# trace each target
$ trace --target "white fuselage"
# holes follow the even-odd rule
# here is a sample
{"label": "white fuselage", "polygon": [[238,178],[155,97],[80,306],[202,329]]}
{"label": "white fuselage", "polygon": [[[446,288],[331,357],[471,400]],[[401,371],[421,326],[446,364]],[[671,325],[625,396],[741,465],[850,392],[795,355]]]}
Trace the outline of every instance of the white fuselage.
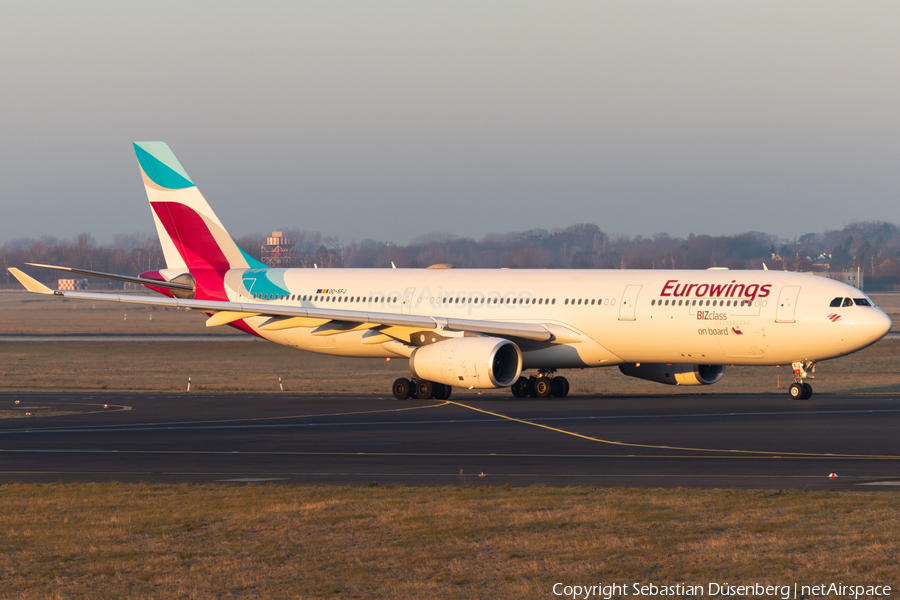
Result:
{"label": "white fuselage", "polygon": [[[828,359],[854,352],[879,340],[892,326],[887,314],[872,305],[831,306],[835,298],[866,299],[862,291],[842,283],[813,275],[773,271],[552,270],[392,269],[252,269],[230,271],[225,280],[230,301],[429,316],[437,320],[451,318],[545,324],[554,334],[553,342],[520,342],[524,368],[571,368],[608,366],[626,363],[667,363],[769,365]],[[397,356],[396,344],[365,344],[366,329],[325,335],[308,326],[269,332],[259,328],[268,317],[249,317],[244,321],[261,336],[276,343],[325,354],[374,357]]]}

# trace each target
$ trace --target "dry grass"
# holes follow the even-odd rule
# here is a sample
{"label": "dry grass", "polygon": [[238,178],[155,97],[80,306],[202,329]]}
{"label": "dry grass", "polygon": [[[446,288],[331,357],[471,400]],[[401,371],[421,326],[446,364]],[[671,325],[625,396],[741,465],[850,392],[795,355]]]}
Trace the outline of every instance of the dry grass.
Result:
{"label": "dry grass", "polygon": [[[391,360],[330,357],[296,350],[264,342],[147,342],[129,343],[107,342],[0,342],[0,386],[5,390],[84,390],[185,391],[189,376],[192,380],[192,391],[279,392],[278,376],[282,378],[286,393],[374,393],[387,395],[394,378],[410,375],[406,359]],[[791,381],[789,364],[779,367],[727,367],[724,379],[714,386],[686,387],[667,386],[623,376],[616,368],[561,371],[570,380],[572,395],[775,393],[779,375],[782,393]],[[816,393],[900,393],[900,374],[895,367],[900,361],[900,340],[885,340],[856,354],[820,364],[814,382]],[[488,395],[509,395],[508,389],[483,391]],[[456,389],[455,394],[473,393]]]}
{"label": "dry grass", "polygon": [[109,302],[93,302],[64,299],[17,291],[1,291],[0,296],[0,333],[49,334],[58,333],[153,334],[198,334],[217,335],[239,333],[234,329],[229,327],[205,328],[206,316],[200,313],[157,307],[147,307]]}
{"label": "dry grass", "polygon": [[362,488],[262,486],[178,486],[109,484],[45,485],[1,485],[0,589],[6,598],[164,598],[253,597],[276,598],[550,598],[553,583],[639,582],[704,584],[714,582],[786,584],[828,581],[896,584],[900,570],[900,496],[891,493],[775,492],[704,490],[602,490],[583,488]]}
{"label": "dry grass", "polygon": [[[329,357],[257,341],[224,342],[193,342],[116,342],[0,343],[0,386],[6,390],[99,390],[184,391],[190,376],[193,391],[278,392],[280,376],[286,392],[388,393],[393,379],[409,375],[407,361]],[[228,327],[206,329],[203,314],[174,311],[133,310],[126,321],[122,305],[69,301],[57,306],[58,300],[25,293],[0,292],[0,313],[6,333],[94,333],[235,333]],[[722,381],[716,385],[688,388],[667,386],[622,376],[616,368],[564,371],[574,395],[737,393],[778,393],[779,375],[782,393],[791,381],[790,365],[779,367],[728,367]],[[816,393],[894,393],[900,391],[900,374],[894,366],[900,362],[900,343],[887,339],[857,354],[819,364],[815,386]],[[875,298],[887,311],[900,311],[900,295],[883,295]],[[507,389],[484,391],[489,395],[510,395]]]}

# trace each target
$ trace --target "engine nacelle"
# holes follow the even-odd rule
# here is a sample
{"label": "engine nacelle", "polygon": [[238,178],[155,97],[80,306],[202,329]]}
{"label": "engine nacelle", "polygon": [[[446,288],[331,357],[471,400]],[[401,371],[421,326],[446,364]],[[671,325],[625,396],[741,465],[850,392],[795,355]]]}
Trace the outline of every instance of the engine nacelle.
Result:
{"label": "engine nacelle", "polygon": [[449,385],[470,388],[500,388],[510,386],[519,378],[522,368],[522,354],[517,345],[507,340],[491,337],[463,337],[448,339],[417,348],[410,356],[410,369],[417,378]]}
{"label": "engine nacelle", "polygon": [[641,363],[639,367],[632,363],[619,366],[620,371],[627,376],[648,380],[670,385],[710,385],[716,383],[723,377],[725,369],[724,365],[657,364],[647,364]]}

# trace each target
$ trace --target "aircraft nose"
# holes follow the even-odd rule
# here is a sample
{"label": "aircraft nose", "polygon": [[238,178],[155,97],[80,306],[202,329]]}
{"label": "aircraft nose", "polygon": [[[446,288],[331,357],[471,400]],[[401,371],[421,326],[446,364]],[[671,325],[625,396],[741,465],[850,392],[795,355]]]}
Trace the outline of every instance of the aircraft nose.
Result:
{"label": "aircraft nose", "polygon": [[892,328],[892,321],[888,315],[880,309],[876,309],[873,313],[870,328],[876,340],[880,339],[886,335]]}

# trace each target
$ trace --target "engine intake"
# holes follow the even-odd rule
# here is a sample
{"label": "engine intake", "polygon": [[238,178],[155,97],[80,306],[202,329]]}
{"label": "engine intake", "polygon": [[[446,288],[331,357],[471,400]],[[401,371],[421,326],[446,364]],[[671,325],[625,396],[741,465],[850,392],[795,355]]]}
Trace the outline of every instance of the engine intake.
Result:
{"label": "engine intake", "polygon": [[448,385],[470,388],[500,388],[510,386],[519,378],[522,368],[522,354],[517,345],[507,340],[491,337],[463,337],[449,339],[417,348],[410,357],[410,369],[416,377]]}
{"label": "engine intake", "polygon": [[638,367],[633,364],[624,364],[619,366],[620,371],[625,375],[632,377],[648,380],[670,385],[710,385],[716,383],[724,376],[725,365],[660,364],[645,364],[641,363]]}

